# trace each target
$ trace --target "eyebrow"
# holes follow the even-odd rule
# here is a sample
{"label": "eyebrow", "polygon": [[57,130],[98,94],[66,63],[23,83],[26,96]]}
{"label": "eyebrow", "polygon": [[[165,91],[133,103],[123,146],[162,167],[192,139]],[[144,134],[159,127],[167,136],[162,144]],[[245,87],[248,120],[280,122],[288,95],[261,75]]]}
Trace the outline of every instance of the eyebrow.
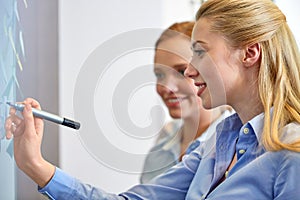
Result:
{"label": "eyebrow", "polygon": [[[166,66],[164,65],[162,66],[169,67],[173,68],[177,70],[182,68],[185,67],[185,69],[188,65],[188,63],[179,63],[181,64],[176,64],[172,66]],[[160,70],[160,68],[156,66],[160,66],[159,65],[155,65],[154,67],[154,71],[159,70]]]}
{"label": "eyebrow", "polygon": [[183,67],[187,67],[188,65],[188,63],[183,63],[181,64],[177,64],[173,66],[174,68],[178,69]]}
{"label": "eyebrow", "polygon": [[194,41],[192,44],[192,46],[193,50],[197,44],[203,45],[204,43],[204,45],[207,44],[207,43],[203,41],[197,40],[198,41]]}

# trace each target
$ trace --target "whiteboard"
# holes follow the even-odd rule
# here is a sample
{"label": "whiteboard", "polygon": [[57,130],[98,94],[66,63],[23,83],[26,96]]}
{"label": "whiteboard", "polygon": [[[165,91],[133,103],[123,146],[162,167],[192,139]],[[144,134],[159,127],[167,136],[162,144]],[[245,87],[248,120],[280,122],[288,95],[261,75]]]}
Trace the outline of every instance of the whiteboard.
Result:
{"label": "whiteboard", "polygon": [[[22,39],[22,33],[19,28],[18,2],[15,0],[10,1],[0,1],[0,42],[1,46],[0,51],[0,90],[1,94],[0,99],[0,181],[0,199],[10,200],[12,199],[16,199],[15,168],[15,164],[13,156],[13,141],[5,139],[4,121],[9,112],[9,108],[6,104],[7,101],[15,101],[16,96],[18,89],[18,82],[16,76],[16,70],[22,70],[22,63],[21,59],[25,56]],[[26,1],[22,2],[26,3]]]}

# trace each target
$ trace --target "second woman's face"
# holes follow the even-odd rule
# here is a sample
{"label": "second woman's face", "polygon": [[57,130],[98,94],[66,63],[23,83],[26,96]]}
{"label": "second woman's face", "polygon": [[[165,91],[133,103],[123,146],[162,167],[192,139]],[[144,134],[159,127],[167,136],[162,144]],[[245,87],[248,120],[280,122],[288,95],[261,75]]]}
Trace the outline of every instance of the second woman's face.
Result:
{"label": "second woman's face", "polygon": [[167,107],[169,111],[170,116],[174,118],[187,118],[195,114],[199,109],[199,105],[201,105],[200,98],[196,96],[197,90],[192,79],[184,77],[184,72],[188,65],[192,52],[190,48],[190,41],[189,39],[178,36],[171,38],[163,41],[159,44],[155,54],[155,63],[154,72],[156,76],[157,80],[156,88],[158,93],[161,97]]}

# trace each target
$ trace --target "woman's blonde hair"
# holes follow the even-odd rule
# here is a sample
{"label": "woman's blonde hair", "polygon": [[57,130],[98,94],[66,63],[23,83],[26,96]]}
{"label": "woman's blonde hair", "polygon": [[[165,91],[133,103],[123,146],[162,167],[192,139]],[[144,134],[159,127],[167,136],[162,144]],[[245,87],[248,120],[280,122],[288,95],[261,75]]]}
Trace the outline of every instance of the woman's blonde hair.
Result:
{"label": "woman's blonde hair", "polygon": [[[257,43],[261,45],[261,60],[258,77],[258,87],[259,93],[264,109],[265,118],[264,119],[264,127],[262,135],[262,143],[267,150],[274,151],[285,149],[300,152],[300,141],[299,139],[291,143],[285,143],[281,141],[282,128],[290,122],[295,122],[300,123],[300,57],[297,45],[293,35],[287,24],[285,15],[280,10],[271,0],[208,0],[199,9],[196,16],[196,21],[203,17],[211,21],[210,31],[217,32],[223,36],[230,46],[237,48]],[[271,108],[273,109],[271,115]]]}

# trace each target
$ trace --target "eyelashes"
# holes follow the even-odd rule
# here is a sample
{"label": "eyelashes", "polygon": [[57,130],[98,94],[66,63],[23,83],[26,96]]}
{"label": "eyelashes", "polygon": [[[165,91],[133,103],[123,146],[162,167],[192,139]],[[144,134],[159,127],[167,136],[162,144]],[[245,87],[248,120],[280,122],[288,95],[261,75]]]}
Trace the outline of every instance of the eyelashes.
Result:
{"label": "eyelashes", "polygon": [[197,42],[196,42],[192,44],[191,49],[193,53],[193,57],[194,56],[202,57],[206,52],[205,48],[203,48],[201,44]]}
{"label": "eyelashes", "polygon": [[164,80],[166,76],[171,75],[171,76],[179,78],[185,78],[184,75],[186,68],[182,69],[179,69],[175,71],[174,71],[170,74],[170,72],[167,73],[163,72],[154,72],[154,74],[157,80]]}
{"label": "eyelashes", "polygon": [[165,77],[164,73],[156,72],[154,74],[157,79],[160,80],[164,78]]}
{"label": "eyelashes", "polygon": [[199,56],[200,57],[204,55],[205,51],[206,50],[193,50],[193,55]]}
{"label": "eyelashes", "polygon": [[180,75],[184,75],[184,73],[186,69],[187,68],[183,69],[177,71],[180,73]]}

